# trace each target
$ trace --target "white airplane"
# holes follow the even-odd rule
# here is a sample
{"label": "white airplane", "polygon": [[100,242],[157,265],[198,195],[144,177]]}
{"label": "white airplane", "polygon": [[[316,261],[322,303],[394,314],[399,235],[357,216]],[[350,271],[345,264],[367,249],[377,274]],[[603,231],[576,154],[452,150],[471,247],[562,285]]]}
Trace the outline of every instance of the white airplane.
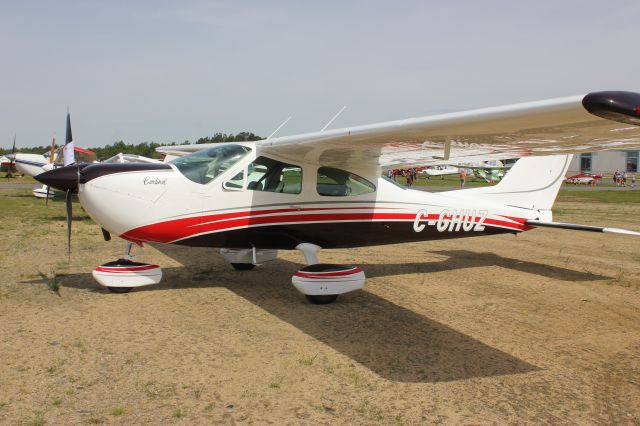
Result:
{"label": "white airplane", "polygon": [[[46,171],[51,170],[62,165],[61,159],[61,149],[57,149],[53,154],[49,151],[42,154],[22,153],[10,154],[9,157],[14,159],[16,170],[24,175],[35,177]],[[85,160],[91,160],[96,158],[95,153],[89,150],[79,147],[74,147],[74,153],[82,155]],[[33,195],[39,198],[53,197],[53,192],[47,190],[46,185],[42,187],[33,190]]]}
{"label": "white airplane", "polygon": [[12,156],[15,152],[15,148],[16,136],[14,135],[13,145],[12,149],[12,153],[7,156],[5,155],[0,156],[0,171],[5,172],[5,177],[7,178],[12,177],[15,170],[15,161]]}
{"label": "white airplane", "polygon": [[14,168],[14,161],[6,156],[2,155],[4,156],[0,156],[0,171],[6,173],[7,177],[11,176],[12,172]]}
{"label": "white airplane", "polygon": [[[124,258],[97,267],[93,273],[98,282],[115,292],[125,292],[134,287],[157,283],[161,277],[160,267],[131,261],[131,244],[162,243],[214,247],[237,269],[248,269],[277,256],[277,250],[301,250],[308,265],[294,274],[292,284],[313,303],[331,303],[339,294],[363,288],[364,272],[356,266],[320,264],[316,253],[322,248],[343,248],[523,232],[539,226],[640,236],[635,231],[554,222],[551,210],[573,153],[640,147],[640,94],[628,92],[596,92],[583,96],[570,97],[317,132],[253,142],[165,147],[159,151],[189,153],[166,164],[111,164],[77,165],[56,169],[37,176],[40,181],[67,192],[67,236],[70,249],[71,194],[77,191],[83,208],[102,227],[105,240],[113,233],[127,241]],[[488,159],[520,158],[499,185],[437,193],[409,190],[380,175],[382,167],[397,165],[401,167],[442,163],[443,152],[459,163]]]}
{"label": "white airplane", "polygon": [[[76,155],[79,162],[97,162],[96,155],[93,151],[76,146],[73,143],[70,116],[67,112],[67,123],[65,145],[57,149],[55,147],[55,138],[52,140],[52,149],[42,154],[31,154],[23,153],[11,154],[7,157],[15,162],[17,170],[22,174],[34,177],[44,172],[66,164],[76,162]],[[103,161],[103,163],[127,163],[131,162],[146,163],[157,163],[162,161],[138,155],[119,153],[108,159]],[[34,196],[41,198],[52,198],[54,195],[47,185],[43,185],[42,188],[37,188],[32,191]],[[15,136],[14,138],[14,151],[15,149]],[[70,148],[65,151],[65,147]],[[66,154],[69,158],[65,159]]]}
{"label": "white airplane", "polygon": [[443,180],[445,175],[457,175],[460,171],[458,167],[451,165],[447,164],[445,165],[440,165],[430,166],[425,169],[421,171],[421,174],[425,174],[429,178],[433,176],[441,176]]}

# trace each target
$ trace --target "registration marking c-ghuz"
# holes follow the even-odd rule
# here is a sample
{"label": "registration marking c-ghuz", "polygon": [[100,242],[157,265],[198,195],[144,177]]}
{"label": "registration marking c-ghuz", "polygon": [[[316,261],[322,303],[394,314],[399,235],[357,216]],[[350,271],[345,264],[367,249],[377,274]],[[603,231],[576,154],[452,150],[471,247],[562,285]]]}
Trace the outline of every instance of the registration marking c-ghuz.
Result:
{"label": "registration marking c-ghuz", "polygon": [[[435,222],[436,230],[439,232],[466,231],[483,231],[485,228],[483,224],[488,214],[488,210],[463,209],[459,210],[453,209],[443,209],[440,213],[437,220],[431,223]],[[422,221],[428,221],[429,216],[426,210],[419,210],[414,220],[413,228],[415,232],[422,232],[427,225]]]}

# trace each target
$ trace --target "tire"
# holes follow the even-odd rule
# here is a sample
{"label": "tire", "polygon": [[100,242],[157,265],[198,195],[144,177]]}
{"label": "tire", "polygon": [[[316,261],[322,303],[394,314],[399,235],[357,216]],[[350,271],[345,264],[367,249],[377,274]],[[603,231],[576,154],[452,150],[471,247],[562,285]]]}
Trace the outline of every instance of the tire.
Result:
{"label": "tire", "polygon": [[319,305],[324,305],[329,304],[333,302],[337,299],[338,295],[305,295],[306,299],[312,304]]}
{"label": "tire", "polygon": [[249,263],[231,263],[232,267],[236,270],[242,271],[249,270],[253,269],[256,265]]}
{"label": "tire", "polygon": [[132,287],[107,287],[110,292],[118,294],[122,294],[130,292],[132,289]]}

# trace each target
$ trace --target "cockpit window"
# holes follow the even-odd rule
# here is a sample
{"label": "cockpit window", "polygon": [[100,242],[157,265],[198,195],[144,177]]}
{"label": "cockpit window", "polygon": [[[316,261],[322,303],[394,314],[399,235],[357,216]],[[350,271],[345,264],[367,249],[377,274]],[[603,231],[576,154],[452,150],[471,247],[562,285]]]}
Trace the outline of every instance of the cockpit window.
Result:
{"label": "cockpit window", "polygon": [[375,185],[363,178],[355,174],[343,170],[327,167],[319,167],[317,174],[317,191],[320,196],[349,196],[362,195],[376,191]]}
{"label": "cockpit window", "polygon": [[171,161],[185,177],[196,183],[205,184],[211,181],[231,167],[252,150],[248,147],[240,145],[220,145],[198,151],[178,158]]}
{"label": "cockpit window", "polygon": [[296,165],[289,164],[265,157],[258,157],[255,161],[248,166],[248,178],[247,189],[257,191],[275,192],[289,194],[300,194],[302,186],[302,168]]}

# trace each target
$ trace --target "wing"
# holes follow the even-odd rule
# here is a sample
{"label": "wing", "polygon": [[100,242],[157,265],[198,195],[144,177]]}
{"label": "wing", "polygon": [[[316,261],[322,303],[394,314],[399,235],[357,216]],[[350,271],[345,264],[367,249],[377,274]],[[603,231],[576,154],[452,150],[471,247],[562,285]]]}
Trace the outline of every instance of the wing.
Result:
{"label": "wing", "polygon": [[[305,161],[330,166],[343,167],[356,164],[361,167],[410,166],[470,162],[482,160],[516,158],[528,156],[600,151],[604,150],[640,148],[640,94],[629,92],[595,92],[584,96],[577,96],[394,121],[264,140],[256,143],[256,148],[260,153],[272,154],[295,161]],[[171,147],[185,152],[203,149],[206,145]]]}
{"label": "wing", "polygon": [[101,162],[104,163],[161,163],[162,161],[160,160],[134,154],[119,153]]}

